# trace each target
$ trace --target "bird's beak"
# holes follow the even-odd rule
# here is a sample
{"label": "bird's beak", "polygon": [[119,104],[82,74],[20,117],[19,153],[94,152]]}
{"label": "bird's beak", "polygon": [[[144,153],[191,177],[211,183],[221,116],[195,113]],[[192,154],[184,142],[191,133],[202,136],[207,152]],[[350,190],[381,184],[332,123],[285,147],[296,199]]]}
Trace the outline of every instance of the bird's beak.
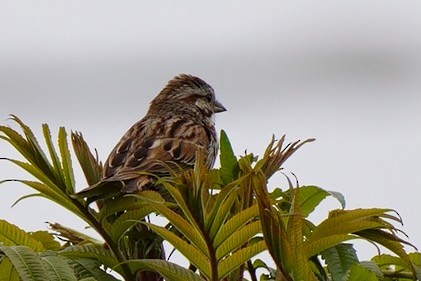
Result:
{"label": "bird's beak", "polygon": [[213,106],[214,113],[218,113],[223,112],[227,110],[219,101],[215,100],[214,103],[214,108]]}

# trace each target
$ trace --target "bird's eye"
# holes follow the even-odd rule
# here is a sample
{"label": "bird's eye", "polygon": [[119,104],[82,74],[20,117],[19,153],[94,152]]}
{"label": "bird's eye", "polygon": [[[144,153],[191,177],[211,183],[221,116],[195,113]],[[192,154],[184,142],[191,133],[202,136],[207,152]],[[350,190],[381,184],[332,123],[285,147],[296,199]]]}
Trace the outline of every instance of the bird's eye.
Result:
{"label": "bird's eye", "polygon": [[205,96],[206,101],[210,103],[212,102],[212,97],[210,96]]}

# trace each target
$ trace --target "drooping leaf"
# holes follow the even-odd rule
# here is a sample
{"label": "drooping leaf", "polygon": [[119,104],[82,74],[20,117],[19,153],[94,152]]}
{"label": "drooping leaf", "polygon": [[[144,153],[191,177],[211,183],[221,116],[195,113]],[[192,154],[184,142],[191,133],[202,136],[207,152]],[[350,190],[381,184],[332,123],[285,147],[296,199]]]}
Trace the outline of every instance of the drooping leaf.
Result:
{"label": "drooping leaf", "polygon": [[85,259],[81,258],[79,259],[67,259],[68,262],[73,269],[78,280],[90,280],[89,278],[94,278],[91,280],[103,281],[120,281],[110,274],[109,274],[101,268],[101,264],[96,260],[92,259]]}
{"label": "drooping leaf", "polygon": [[239,250],[221,261],[218,265],[218,275],[220,279],[226,276],[231,272],[242,265],[253,257],[265,250],[266,246],[264,241],[261,241],[254,244],[248,246]]}
{"label": "drooping leaf", "polygon": [[223,225],[219,229],[217,234],[214,239],[214,247],[217,247],[224,241],[233,234],[244,225],[251,220],[258,216],[258,207],[255,203],[255,205],[238,213],[231,218]]}
{"label": "drooping leaf", "polygon": [[151,224],[147,224],[150,228],[177,249],[181,253],[194,265],[205,275],[209,277],[211,270],[209,262],[207,253],[204,253],[197,248],[190,244],[189,244],[184,240],[172,232],[162,227]]}
{"label": "drooping leaf", "polygon": [[17,271],[16,270],[8,257],[3,257],[5,258],[0,259],[0,280],[9,281],[19,281],[21,280]]}
{"label": "drooping leaf", "polygon": [[345,206],[345,202],[341,193],[328,191],[316,186],[303,186],[298,188],[300,189],[299,194],[300,208],[302,216],[306,217],[313,212],[316,207],[328,196],[332,196],[337,199],[341,204],[343,209]]}
{"label": "drooping leaf", "polygon": [[53,188],[52,188],[46,184],[35,181],[25,180],[16,180],[16,181],[24,184],[38,191],[42,197],[46,198],[56,203],[61,206],[62,206],[78,216],[86,221],[86,217],[84,215],[70,199],[69,197],[68,197],[63,193]]}
{"label": "drooping leaf", "polygon": [[41,259],[44,266],[48,275],[48,280],[55,281],[77,281],[76,277],[73,270],[65,259],[59,256],[53,252],[49,251],[41,254]]}
{"label": "drooping leaf", "polygon": [[120,216],[111,224],[104,221],[103,226],[110,231],[109,233],[113,241],[120,241],[123,235],[142,219],[152,213],[155,209],[151,206],[145,206],[139,209],[131,210],[127,211]]}
{"label": "drooping leaf", "polygon": [[103,265],[109,268],[114,268],[119,262],[110,250],[105,249],[103,245],[84,244],[82,245],[70,246],[61,251],[60,250],[60,255],[73,260],[84,259],[95,259],[98,263]]}
{"label": "drooping leaf", "polygon": [[30,234],[26,232],[14,225],[4,220],[0,220],[0,243],[6,246],[15,246],[19,245],[28,247],[34,251],[39,252],[44,250],[43,244],[33,238]]}
{"label": "drooping leaf", "polygon": [[323,259],[324,259],[327,266],[328,270],[331,275],[333,281],[339,281],[343,280],[346,276],[348,271],[351,267],[359,262],[357,257],[356,252],[352,244],[341,243],[334,246],[325,250],[321,254]]}
{"label": "drooping leaf", "polygon": [[200,229],[195,228],[194,225],[189,224],[183,217],[178,214],[167,207],[161,204],[154,204],[153,207],[160,213],[165,216],[176,229],[182,233],[185,238],[192,244],[196,246],[203,254],[208,254],[208,250],[206,242],[204,238],[201,233]]}
{"label": "drooping leaf", "polygon": [[244,245],[253,237],[261,231],[261,225],[259,221],[256,221],[246,225],[239,229],[232,235],[228,238],[217,248],[216,255],[216,260],[220,260],[230,253],[233,252],[243,245]]}
{"label": "drooping leaf", "polygon": [[40,242],[45,250],[51,250],[56,251],[60,249],[60,244],[59,242],[55,240],[55,236],[47,231],[38,231],[30,233],[31,237]]}
{"label": "drooping leaf", "polygon": [[48,275],[40,258],[32,249],[26,246],[0,246],[0,251],[4,252],[7,257],[9,258],[20,277],[24,281],[43,281],[48,280]]}
{"label": "drooping leaf", "polygon": [[356,264],[351,268],[347,279],[343,279],[349,281],[362,281],[360,280],[369,281],[378,281],[378,280],[374,272],[372,272],[358,264]]}
{"label": "drooping leaf", "polygon": [[201,278],[200,275],[196,274],[190,270],[189,270],[178,265],[167,261],[152,259],[143,259],[139,260],[133,260],[127,261],[133,271],[141,270],[156,271],[166,279],[164,280],[173,281],[187,281],[185,280],[194,281],[205,281],[205,279]]}

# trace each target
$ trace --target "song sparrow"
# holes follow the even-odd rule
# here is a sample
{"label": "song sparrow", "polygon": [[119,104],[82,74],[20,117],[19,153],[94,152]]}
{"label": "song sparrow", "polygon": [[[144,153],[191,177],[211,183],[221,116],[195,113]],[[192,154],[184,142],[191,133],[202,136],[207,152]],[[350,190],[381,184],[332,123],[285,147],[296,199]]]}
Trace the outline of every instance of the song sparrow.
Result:
{"label": "song sparrow", "polygon": [[169,174],[162,162],[170,165],[174,163],[183,168],[188,168],[194,165],[197,149],[203,149],[209,168],[213,166],[218,149],[217,137],[214,125],[214,114],[225,111],[225,107],[216,99],[213,88],[200,78],[191,75],[181,74],[170,80],[164,88],[152,101],[145,117],[133,125],[125,134],[113,150],[104,164],[103,175],[103,181],[112,181],[116,180],[125,182],[123,192],[134,192],[142,189],[152,183],[152,177],[145,175],[139,175],[140,170],[160,176]]}

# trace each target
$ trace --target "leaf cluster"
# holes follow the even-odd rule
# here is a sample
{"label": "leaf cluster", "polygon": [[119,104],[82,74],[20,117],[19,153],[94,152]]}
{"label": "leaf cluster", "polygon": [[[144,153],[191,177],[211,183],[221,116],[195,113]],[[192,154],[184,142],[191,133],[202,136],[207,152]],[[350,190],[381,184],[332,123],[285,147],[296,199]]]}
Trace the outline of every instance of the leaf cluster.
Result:
{"label": "leaf cluster", "polygon": [[[23,156],[24,160],[3,158],[28,172],[36,180],[10,179],[0,182],[19,181],[36,191],[19,199],[40,196],[55,202],[82,219],[100,235],[104,241],[98,241],[84,234],[57,223],[50,223],[50,232],[44,231],[28,233],[5,221],[0,219],[0,280],[118,280],[109,271],[117,273],[126,280],[135,280],[139,271],[155,271],[168,280],[242,280],[248,278],[256,280],[420,280],[421,258],[419,253],[407,253],[403,247],[411,244],[403,238],[394,224],[402,222],[400,216],[392,209],[378,208],[346,210],[344,197],[339,193],[325,190],[316,186],[300,186],[281,173],[283,163],[303,145],[314,139],[285,144],[285,136],[278,140],[272,139],[260,158],[252,154],[236,157],[225,132],[221,131],[220,148],[220,168],[208,170],[199,152],[194,168],[186,171],[168,166],[172,176],[157,179],[158,190],[147,190],[134,194],[120,194],[123,182],[100,182],[102,167],[97,155],[92,153],[80,132],[71,132],[72,147],[90,188],[77,195],[72,161],[65,128],[58,130],[58,146],[54,145],[48,125],[44,124],[42,129],[46,150],[41,147],[32,131],[15,115],[11,119],[18,124],[22,133],[6,126],[0,126],[0,138],[8,142]],[[188,268],[161,258],[139,258],[135,253],[141,249],[146,252],[161,247],[163,241],[167,241],[191,263]],[[388,249],[393,255],[377,255],[370,261],[360,261],[352,244],[352,239],[362,239],[374,245]],[[342,208],[330,212],[328,217],[316,225],[308,217],[329,195],[338,200]],[[268,188],[269,178],[278,175],[286,177],[286,188]],[[148,218],[153,214],[163,217],[169,222],[163,226]],[[257,259],[256,255],[268,251],[273,261]],[[99,204],[99,209],[93,207],[94,200]]]}

